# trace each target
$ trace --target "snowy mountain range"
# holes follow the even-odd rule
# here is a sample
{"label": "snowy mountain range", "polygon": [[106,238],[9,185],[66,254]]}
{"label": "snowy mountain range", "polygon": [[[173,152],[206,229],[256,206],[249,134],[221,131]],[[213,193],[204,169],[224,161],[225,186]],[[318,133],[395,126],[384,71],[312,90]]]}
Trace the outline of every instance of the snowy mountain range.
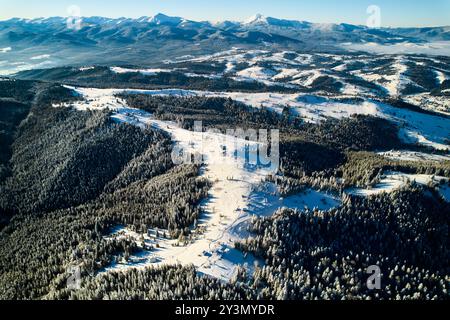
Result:
{"label": "snowy mountain range", "polygon": [[44,36],[51,36],[47,41],[64,41],[71,42],[79,40],[99,42],[103,40],[115,40],[129,42],[138,40],[156,38],[194,40],[203,40],[217,36],[224,36],[227,40],[256,41],[261,40],[262,36],[256,34],[251,37],[245,37],[245,32],[260,32],[265,34],[269,40],[276,41],[278,36],[285,37],[289,40],[295,42],[307,39],[311,34],[318,38],[333,42],[343,39],[358,42],[369,41],[387,43],[410,41],[450,40],[450,27],[412,28],[388,28],[374,29],[363,26],[344,24],[327,24],[302,21],[279,19],[258,14],[243,22],[224,21],[215,23],[206,21],[198,22],[178,17],[172,17],[160,13],[152,17],[128,18],[116,18],[94,17],[82,18],[81,30],[75,33],[65,25],[68,18],[62,17],[57,17],[30,19],[15,18],[0,22],[0,40],[4,43],[11,43],[25,41],[38,33],[42,36],[34,44],[39,44],[43,42]]}

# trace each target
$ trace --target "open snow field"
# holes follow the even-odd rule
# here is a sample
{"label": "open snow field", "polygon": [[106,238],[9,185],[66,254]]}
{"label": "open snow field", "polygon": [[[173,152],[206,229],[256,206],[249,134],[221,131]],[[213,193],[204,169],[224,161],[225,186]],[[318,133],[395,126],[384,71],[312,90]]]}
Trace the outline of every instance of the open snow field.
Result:
{"label": "open snow field", "polygon": [[[411,182],[416,182],[417,184],[426,185],[432,183],[438,186],[439,191],[444,199],[450,203],[449,190],[448,179],[444,177],[439,177],[430,175],[420,174],[408,174],[397,172],[386,172],[382,177],[379,183],[372,188],[363,189],[359,188],[352,189],[345,191],[349,194],[357,195],[362,196],[370,196],[379,194],[384,193],[388,193],[397,190]],[[444,182],[444,185],[440,185],[441,182]]]}

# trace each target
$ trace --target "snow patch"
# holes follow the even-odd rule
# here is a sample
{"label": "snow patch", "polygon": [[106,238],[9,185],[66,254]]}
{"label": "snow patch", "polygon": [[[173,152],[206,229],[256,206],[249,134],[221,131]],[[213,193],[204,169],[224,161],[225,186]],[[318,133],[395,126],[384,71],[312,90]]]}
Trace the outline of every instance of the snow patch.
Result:
{"label": "snow patch", "polygon": [[431,154],[419,152],[401,150],[403,151],[396,151],[380,152],[377,154],[392,160],[412,161],[416,162],[421,161],[431,161],[435,162],[446,161],[450,161],[450,155],[445,155]]}
{"label": "snow patch", "polygon": [[347,194],[362,196],[369,196],[392,192],[392,191],[397,190],[411,182],[423,185],[427,185],[431,183],[438,185],[441,185],[439,189],[444,191],[443,196],[448,194],[447,187],[446,187],[440,183],[444,182],[448,183],[449,179],[448,178],[429,175],[421,174],[407,174],[399,172],[386,172],[382,177],[379,183],[372,188],[363,189],[359,188],[351,189],[346,191]]}

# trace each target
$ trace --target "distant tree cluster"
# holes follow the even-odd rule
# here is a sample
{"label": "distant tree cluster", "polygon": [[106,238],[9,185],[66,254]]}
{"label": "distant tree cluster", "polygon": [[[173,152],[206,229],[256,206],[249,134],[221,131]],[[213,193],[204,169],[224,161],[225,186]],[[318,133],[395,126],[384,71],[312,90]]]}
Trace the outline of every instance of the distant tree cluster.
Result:
{"label": "distant tree cluster", "polygon": [[[31,70],[22,72],[18,75],[21,79],[34,80],[56,81],[71,85],[97,87],[98,88],[113,88],[150,89],[177,88],[195,90],[228,91],[266,92],[272,90],[283,92],[294,92],[293,90],[282,85],[275,85],[270,87],[260,82],[254,81],[238,81],[226,76],[210,78],[209,75],[191,77],[181,72],[174,71],[170,72],[163,72],[153,75],[146,75],[140,72],[118,73],[113,72],[107,67],[96,67],[92,69],[82,71],[76,68],[64,67],[47,70]],[[205,65],[204,70],[212,68]]]}

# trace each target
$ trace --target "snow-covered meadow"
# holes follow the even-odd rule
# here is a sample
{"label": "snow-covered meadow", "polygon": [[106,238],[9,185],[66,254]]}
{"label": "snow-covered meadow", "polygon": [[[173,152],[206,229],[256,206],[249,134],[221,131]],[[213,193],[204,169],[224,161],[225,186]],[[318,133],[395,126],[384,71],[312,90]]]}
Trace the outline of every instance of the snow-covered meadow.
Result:
{"label": "snow-covered meadow", "polygon": [[[143,239],[147,247],[154,248],[149,251],[142,251],[141,255],[132,257],[128,262],[117,262],[104,271],[172,264],[195,265],[199,272],[225,280],[231,279],[239,266],[244,265],[250,270],[255,263],[262,264],[252,256],[243,256],[241,252],[234,248],[234,243],[249,236],[247,227],[253,216],[265,216],[273,214],[280,206],[297,209],[312,208],[327,210],[341,205],[341,199],[329,194],[313,190],[306,190],[299,194],[284,198],[277,193],[275,186],[265,181],[274,172],[268,168],[246,166],[242,157],[233,157],[232,161],[223,161],[223,157],[230,157],[233,152],[225,154],[223,150],[232,150],[233,146],[229,145],[225,136],[219,133],[203,133],[190,131],[180,128],[177,124],[158,120],[145,111],[129,108],[124,101],[115,95],[122,93],[157,95],[164,96],[173,95],[181,97],[198,96],[211,96],[228,97],[257,108],[265,107],[281,113],[283,106],[290,106],[297,115],[311,122],[317,122],[328,117],[341,118],[357,113],[383,117],[402,124],[405,139],[412,135],[439,147],[450,134],[450,125],[446,119],[402,109],[398,109],[370,100],[354,104],[334,101],[330,98],[300,94],[220,92],[194,91],[174,89],[158,90],[139,90],[79,88],[68,87],[85,99],[69,104],[80,110],[108,108],[113,111],[113,119],[120,122],[126,122],[143,128],[149,126],[167,132],[173,139],[175,146],[192,153],[200,152],[206,160],[201,175],[213,182],[208,198],[202,203],[203,215],[194,228],[193,237],[185,243],[180,243],[178,239],[163,238],[164,230],[151,230],[145,235],[136,234],[124,227],[118,228],[110,237],[131,237],[140,245]],[[389,172],[384,175],[379,184],[370,189],[353,189],[346,192],[357,195],[367,196],[395,190],[414,180],[425,185],[433,179],[437,181],[443,179],[422,175],[410,175]],[[421,153],[393,151],[380,154],[389,158],[402,158],[409,161],[422,160],[437,161],[448,160],[447,156],[432,155]],[[439,190],[447,200],[450,188],[443,184]]]}

